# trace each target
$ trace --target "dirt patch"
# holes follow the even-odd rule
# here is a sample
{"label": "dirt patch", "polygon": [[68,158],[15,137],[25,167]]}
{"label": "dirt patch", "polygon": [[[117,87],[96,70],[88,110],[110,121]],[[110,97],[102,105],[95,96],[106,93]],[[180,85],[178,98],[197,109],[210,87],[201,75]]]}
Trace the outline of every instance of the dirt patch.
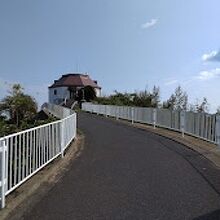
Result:
{"label": "dirt patch", "polygon": [[37,202],[41,200],[46,193],[59,181],[69,168],[69,164],[75,159],[80,156],[83,149],[84,143],[84,135],[80,132],[78,132],[77,137],[66,150],[64,158],[59,157],[49,164],[27,181],[6,197],[6,207],[0,211],[0,220],[7,219],[22,219],[23,215],[34,207]]}

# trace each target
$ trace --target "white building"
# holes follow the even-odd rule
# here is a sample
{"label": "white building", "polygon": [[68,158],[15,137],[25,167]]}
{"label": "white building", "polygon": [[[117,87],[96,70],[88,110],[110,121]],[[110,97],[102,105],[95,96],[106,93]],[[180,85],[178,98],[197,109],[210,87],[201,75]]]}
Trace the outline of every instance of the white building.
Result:
{"label": "white building", "polygon": [[78,91],[86,87],[87,86],[91,86],[95,90],[97,98],[101,96],[101,88],[102,87],[98,86],[97,81],[91,79],[88,74],[74,73],[70,73],[68,74],[62,75],[62,76],[59,80],[55,80],[53,84],[49,87],[49,103],[58,104],[62,103],[65,99],[67,101],[76,99],[78,95]]}

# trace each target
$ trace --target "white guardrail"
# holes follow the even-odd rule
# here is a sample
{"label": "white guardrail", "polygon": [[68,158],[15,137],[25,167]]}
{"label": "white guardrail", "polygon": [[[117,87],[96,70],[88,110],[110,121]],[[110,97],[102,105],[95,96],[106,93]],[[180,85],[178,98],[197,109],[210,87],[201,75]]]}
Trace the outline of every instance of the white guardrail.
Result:
{"label": "white guardrail", "polygon": [[76,136],[76,113],[72,110],[59,106],[45,103],[41,108],[44,108],[53,115],[60,119],[54,122],[26,130],[0,138],[0,193],[1,207],[5,207],[5,196],[14,190],[41,169],[60,155],[63,157],[64,151]]}
{"label": "white guardrail", "polygon": [[173,111],[166,109],[162,109],[139,107],[122,106],[106,105],[100,105],[89,103],[82,103],[82,110],[89,112],[113,117],[132,121],[132,123],[136,122],[149,124],[154,126],[154,128],[158,127],[162,127],[173,130],[181,132],[184,137],[184,133],[186,133],[216,144],[220,145],[220,116],[202,113],[198,113],[182,111]]}

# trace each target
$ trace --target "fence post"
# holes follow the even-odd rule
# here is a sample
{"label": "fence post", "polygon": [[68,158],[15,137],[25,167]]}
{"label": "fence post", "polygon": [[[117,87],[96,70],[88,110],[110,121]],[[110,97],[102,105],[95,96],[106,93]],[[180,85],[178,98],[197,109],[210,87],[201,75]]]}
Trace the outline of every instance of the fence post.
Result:
{"label": "fence post", "polygon": [[132,107],[131,110],[132,122],[133,125],[134,123],[134,107]]}
{"label": "fence post", "polygon": [[5,168],[6,150],[6,144],[4,139],[1,143],[0,149],[1,151],[1,208],[4,208],[5,206],[5,172],[6,174],[5,170],[6,166]]}
{"label": "fence post", "polygon": [[117,121],[117,106],[113,107],[115,108],[115,117]]}
{"label": "fence post", "polygon": [[184,137],[185,127],[185,111],[181,111],[180,114],[180,126],[182,134],[182,137]]}
{"label": "fence post", "polygon": [[153,110],[153,128],[156,129],[157,113],[157,109],[155,107]]}
{"label": "fence post", "polygon": [[99,111],[100,107],[99,105],[96,105],[96,114],[99,115]]}
{"label": "fence post", "polygon": [[62,120],[61,123],[61,155],[63,159],[64,156],[64,120]]}
{"label": "fence post", "polygon": [[105,117],[107,117],[107,105],[105,105]]}
{"label": "fence post", "polygon": [[116,106],[116,120],[120,119],[119,118],[119,106]]}
{"label": "fence post", "polygon": [[216,114],[216,142],[220,148],[220,115]]}

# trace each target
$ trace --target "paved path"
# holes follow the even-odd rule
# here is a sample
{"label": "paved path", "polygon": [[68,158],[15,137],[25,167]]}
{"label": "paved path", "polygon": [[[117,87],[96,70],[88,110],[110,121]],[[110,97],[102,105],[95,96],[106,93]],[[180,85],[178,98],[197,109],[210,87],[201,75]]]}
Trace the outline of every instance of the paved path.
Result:
{"label": "paved path", "polygon": [[211,163],[195,152],[170,140],[142,130],[99,116],[84,113],[80,113],[79,118],[79,127],[84,133],[86,137],[85,144],[85,148],[81,156],[77,160],[72,162],[70,169],[60,182],[48,193],[24,219],[52,219],[80,219],[84,220],[89,219],[133,219],[162,220],[195,219],[220,219],[220,171],[215,168]]}

